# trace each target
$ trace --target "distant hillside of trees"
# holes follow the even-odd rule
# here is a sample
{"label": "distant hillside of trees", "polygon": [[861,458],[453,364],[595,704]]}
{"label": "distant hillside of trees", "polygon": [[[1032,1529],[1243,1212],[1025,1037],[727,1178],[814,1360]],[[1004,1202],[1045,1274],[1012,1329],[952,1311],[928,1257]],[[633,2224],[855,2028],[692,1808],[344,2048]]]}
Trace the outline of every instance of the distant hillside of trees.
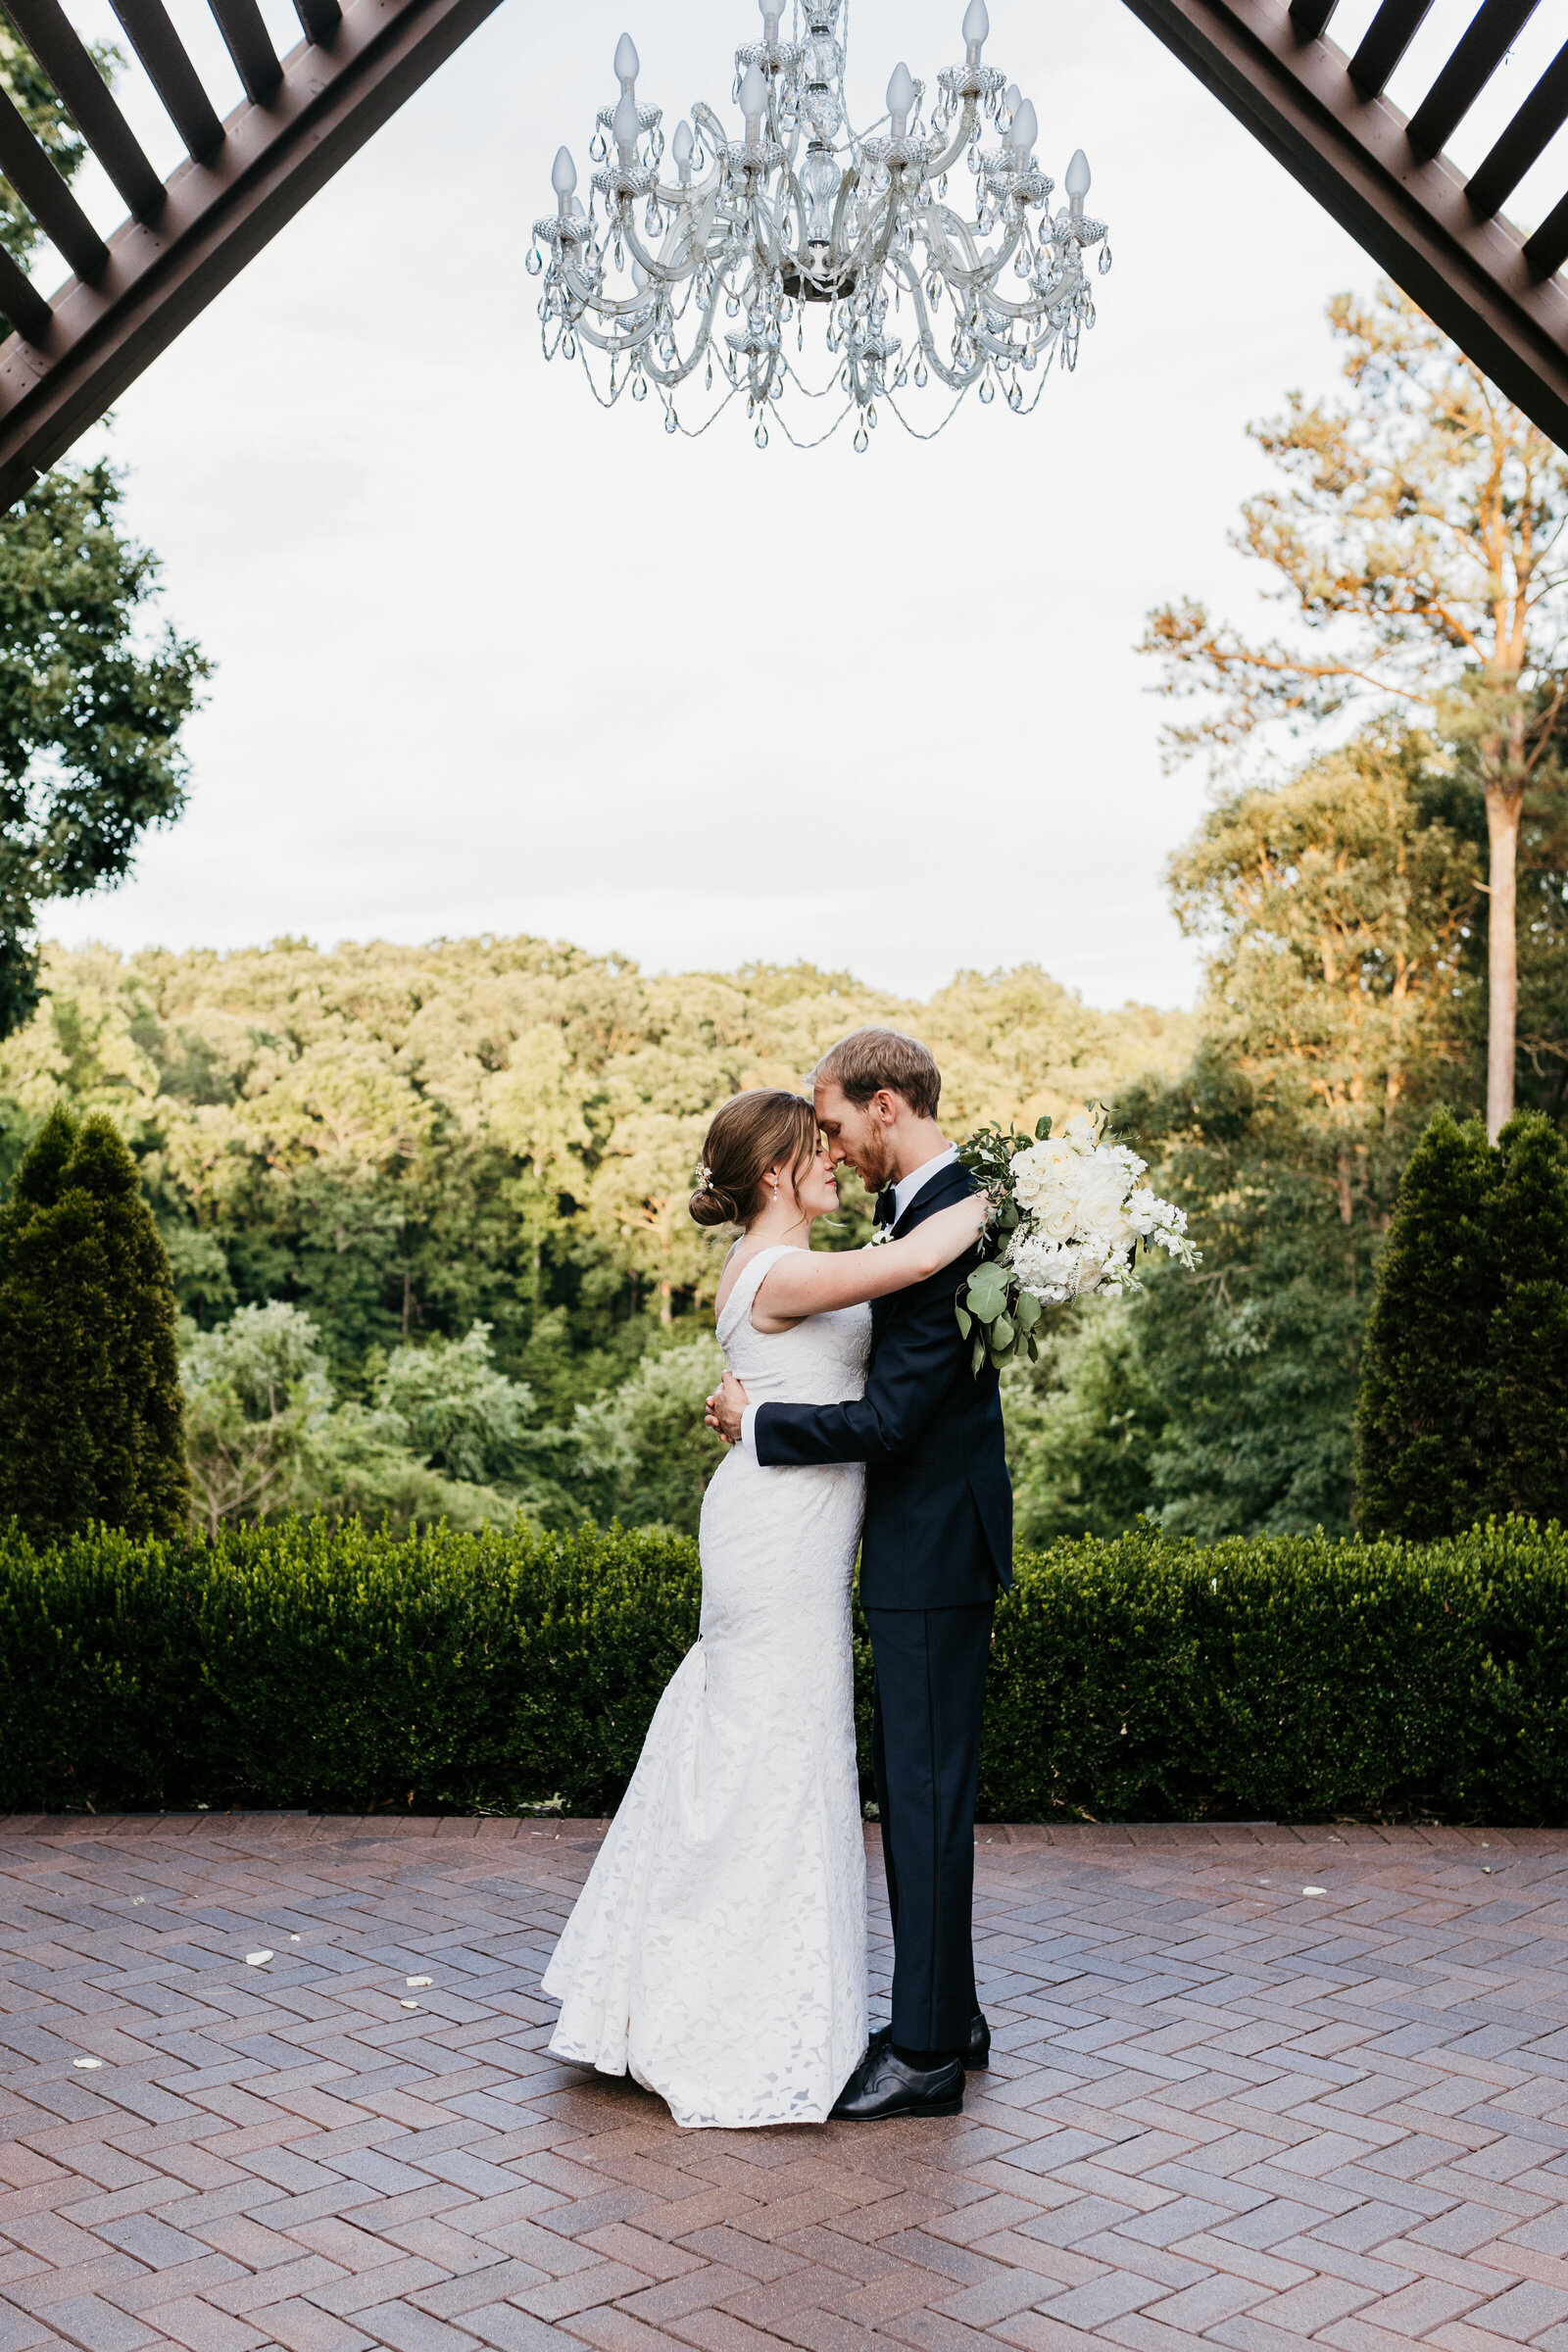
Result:
{"label": "distant hillside of trees", "polygon": [[[1036,967],[961,976],[924,1004],[808,966],[649,977],[627,960],[520,937],[321,950],[296,939],[238,954],[47,952],[44,1000],[31,1021],[0,1047],[0,1188],[53,1104],[110,1112],[132,1148],[173,1263],[182,1309],[202,1332],[226,1324],[237,1307],[282,1301],[311,1317],[323,1366],[340,1394],[371,1402],[386,1352],[488,1325],[494,1367],[530,1388],[532,1417],[552,1423],[623,1380],[644,1353],[688,1336],[713,1293],[724,1244],[692,1226],[685,1208],[708,1116],[739,1087],[799,1084],[826,1045],[862,1021],[918,1030],[945,1070],[944,1117],[958,1132],[990,1117],[1029,1119],[1113,1093],[1136,1077],[1174,1078],[1196,1043],[1193,1017],[1140,1006],[1098,1012]],[[851,1204],[832,1243],[862,1239],[865,1210]]]}

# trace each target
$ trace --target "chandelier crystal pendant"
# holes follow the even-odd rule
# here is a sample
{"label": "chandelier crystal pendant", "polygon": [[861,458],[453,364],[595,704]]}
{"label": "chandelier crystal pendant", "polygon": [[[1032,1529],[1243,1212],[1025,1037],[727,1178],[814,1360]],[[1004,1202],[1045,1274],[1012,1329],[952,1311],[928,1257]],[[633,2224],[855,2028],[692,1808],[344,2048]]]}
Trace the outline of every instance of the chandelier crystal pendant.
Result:
{"label": "chandelier crystal pendant", "polygon": [[[546,358],[580,359],[601,405],[659,393],[667,431],[701,432],[744,391],[759,447],[766,447],[770,416],[798,446],[817,446],[854,415],[856,450],[865,451],[882,403],[921,439],[897,396],[934,383],[952,397],[939,431],[972,388],[989,404],[1000,388],[1013,412],[1032,412],[1055,355],[1072,368],[1081,332],[1096,320],[1085,257],[1097,245],[1102,274],[1111,267],[1106,227],[1084,212],[1092,174],[1080,149],[1067,167],[1064,207],[1050,210],[1055,183],[1036,164],[1037,113],[1000,70],[981,62],[990,23],[984,0],[971,0],[962,23],[965,60],[939,73],[936,106],[901,60],[887,84],[887,116],[862,134],[849,124],[844,85],[848,0],[795,0],[794,38],[781,40],[782,6],[761,0],[762,39],[737,49],[733,92],[744,122],[739,138],[701,101],[668,142],[674,179],[663,176],[662,112],[637,101],[638,51],[624,34],[613,58],[620,97],[598,113],[590,201],[584,209],[571,155],[562,146],[552,172],[558,212],[536,222],[526,267],[545,278],[539,307]],[[799,374],[808,304],[822,305],[831,373],[814,387]],[[798,436],[783,403],[792,386],[799,402],[833,404],[832,419]],[[970,217],[949,198],[950,174],[972,179]],[[704,421],[683,422],[676,401],[701,393]]]}

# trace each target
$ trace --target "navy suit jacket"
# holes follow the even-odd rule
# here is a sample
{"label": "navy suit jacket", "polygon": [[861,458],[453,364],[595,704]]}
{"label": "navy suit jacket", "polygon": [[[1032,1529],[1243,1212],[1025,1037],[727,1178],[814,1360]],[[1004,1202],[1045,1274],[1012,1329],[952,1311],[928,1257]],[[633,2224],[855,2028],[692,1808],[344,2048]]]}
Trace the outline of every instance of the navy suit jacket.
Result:
{"label": "navy suit jacket", "polygon": [[[866,1608],[922,1609],[989,1602],[1011,1583],[1012,1508],[997,1373],[988,1364],[976,1378],[955,1313],[956,1293],[973,1263],[971,1254],[924,1281],[872,1302],[873,1331],[868,1378],[863,1397],[824,1406],[769,1402],[760,1405],[754,1426],[758,1459],[770,1468],[860,1459],[867,1464],[866,1504],[860,1562],[860,1600]],[[894,1230],[900,1237],[972,1189],[972,1178],[954,1163],[923,1185]]]}

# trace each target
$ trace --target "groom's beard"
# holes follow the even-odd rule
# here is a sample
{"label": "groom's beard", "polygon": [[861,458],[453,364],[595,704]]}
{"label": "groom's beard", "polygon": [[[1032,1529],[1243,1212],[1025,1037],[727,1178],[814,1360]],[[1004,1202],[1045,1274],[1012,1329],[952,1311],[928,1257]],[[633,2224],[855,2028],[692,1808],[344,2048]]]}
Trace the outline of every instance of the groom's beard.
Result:
{"label": "groom's beard", "polygon": [[893,1180],[891,1156],[880,1142],[874,1142],[857,1152],[853,1164],[862,1184],[868,1192],[879,1193]]}

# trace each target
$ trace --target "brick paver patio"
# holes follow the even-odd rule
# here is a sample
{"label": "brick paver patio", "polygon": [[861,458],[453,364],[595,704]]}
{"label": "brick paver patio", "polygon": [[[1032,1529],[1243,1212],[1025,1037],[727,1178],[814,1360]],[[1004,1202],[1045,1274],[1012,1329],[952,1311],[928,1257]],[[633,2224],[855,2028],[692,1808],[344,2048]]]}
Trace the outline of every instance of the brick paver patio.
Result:
{"label": "brick paver patio", "polygon": [[598,1825],[212,1816],[0,1822],[0,2352],[63,2343],[107,2352],[174,2343],[198,2352],[351,2352],[355,2349],[628,2352],[1069,2352],[1092,2341],[1139,2352],[1279,2352],[1307,2338],[1341,2352],[1506,2352],[1525,2343],[1568,2351],[1568,1834],[1227,1829],[980,1832],[977,1914],[996,2062],[952,2122],[681,2134],[655,2099],[552,2063],[536,1977],[600,1836]]}

